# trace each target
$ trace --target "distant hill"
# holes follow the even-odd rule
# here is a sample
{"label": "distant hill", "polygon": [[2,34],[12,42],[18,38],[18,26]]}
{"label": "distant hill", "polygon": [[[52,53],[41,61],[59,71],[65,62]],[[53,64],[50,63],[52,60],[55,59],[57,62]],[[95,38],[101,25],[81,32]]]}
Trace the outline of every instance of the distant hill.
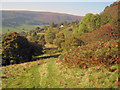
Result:
{"label": "distant hill", "polygon": [[45,25],[50,23],[48,22],[60,23],[58,22],[69,21],[67,22],[73,21],[77,19],[77,20],[81,20],[82,18],[82,16],[77,16],[66,14],[57,13],[49,12],[44,12],[28,11],[11,11],[7,10],[9,11],[4,10],[3,12],[2,10],[2,25],[5,26],[10,27],[14,27],[19,26],[23,24],[32,25]]}

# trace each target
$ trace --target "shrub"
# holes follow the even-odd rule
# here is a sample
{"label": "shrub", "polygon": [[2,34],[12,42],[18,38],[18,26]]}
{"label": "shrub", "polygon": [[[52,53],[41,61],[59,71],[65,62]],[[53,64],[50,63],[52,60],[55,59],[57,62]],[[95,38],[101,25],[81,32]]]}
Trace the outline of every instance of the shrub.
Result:
{"label": "shrub", "polygon": [[118,59],[119,61],[118,54],[118,41],[116,40],[112,40],[108,42],[97,42],[90,44],[75,48],[72,49],[65,53],[59,57],[58,62],[62,62],[62,64],[67,65],[70,67],[74,66],[75,67],[83,68],[84,69],[92,66],[95,65],[97,66],[102,65],[107,66],[105,67],[110,68],[108,67],[114,64],[118,64]]}
{"label": "shrub", "polygon": [[63,50],[67,51],[71,48],[73,47],[77,47],[83,45],[85,43],[81,40],[76,38],[77,37],[72,36],[67,38],[66,37],[65,42],[62,43],[61,46]]}

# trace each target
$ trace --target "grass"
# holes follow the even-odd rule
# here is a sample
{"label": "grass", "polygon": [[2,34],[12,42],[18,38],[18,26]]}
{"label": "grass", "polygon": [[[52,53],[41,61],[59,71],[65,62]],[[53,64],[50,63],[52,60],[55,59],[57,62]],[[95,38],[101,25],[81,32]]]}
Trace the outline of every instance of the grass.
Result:
{"label": "grass", "polygon": [[56,48],[58,47],[54,44],[45,44],[45,47],[48,48]]}
{"label": "grass", "polygon": [[39,86],[39,73],[37,71],[38,66],[34,66],[36,67],[29,68],[25,70],[23,70],[25,71],[16,75],[18,76],[12,77],[3,81],[4,82],[6,83],[6,86],[4,87],[9,88],[25,88],[23,87],[29,88],[33,88]]}
{"label": "grass", "polygon": [[41,85],[39,85],[40,78],[39,74],[38,69],[41,65],[42,64],[46,62],[48,62],[48,60],[43,60],[45,61],[41,60],[37,60],[39,61],[35,61],[21,64],[16,65],[12,65],[4,67],[2,67],[2,77],[5,77],[3,78],[2,79],[2,88],[36,88]]}
{"label": "grass", "polygon": [[101,67],[98,67],[94,66],[87,69],[73,68],[75,67],[68,68],[67,66],[61,65],[61,63],[56,62],[56,59],[58,58],[47,58],[49,59],[44,59],[36,61],[24,63],[22,64],[9,65],[9,66],[2,67],[2,87],[5,88],[97,88],[117,88],[118,86],[117,80],[118,74],[118,67],[117,65],[113,65],[111,68],[111,70],[104,68],[105,69],[101,69]]}
{"label": "grass", "polygon": [[[39,25],[20,25],[22,26],[13,27],[9,27],[3,26],[2,29],[2,34],[12,32],[19,32],[17,33],[24,31],[28,31],[33,30],[37,27],[42,27]],[[8,31],[9,28],[10,31]],[[24,30],[23,31],[23,29],[24,29]]]}
{"label": "grass", "polygon": [[59,72],[61,76],[65,77],[64,81],[65,80],[67,84],[67,86],[65,87],[70,88],[118,88],[118,84],[117,80],[118,74],[118,65],[113,65],[111,68],[113,67],[114,69],[112,72],[111,70],[104,68],[105,69],[100,69],[101,67],[94,66],[87,69],[74,68],[74,67],[69,68],[64,66],[61,66],[61,64],[57,63],[59,65],[56,67],[60,69]]}
{"label": "grass", "polygon": [[58,53],[50,54],[43,54],[38,56],[34,56],[33,59],[40,58],[48,57],[49,59],[50,56],[54,56],[53,57],[61,54],[59,51]]}
{"label": "grass", "polygon": [[[14,28],[12,27],[2,27],[2,34],[12,32],[19,32],[24,30]],[[10,31],[8,31],[9,28]]]}

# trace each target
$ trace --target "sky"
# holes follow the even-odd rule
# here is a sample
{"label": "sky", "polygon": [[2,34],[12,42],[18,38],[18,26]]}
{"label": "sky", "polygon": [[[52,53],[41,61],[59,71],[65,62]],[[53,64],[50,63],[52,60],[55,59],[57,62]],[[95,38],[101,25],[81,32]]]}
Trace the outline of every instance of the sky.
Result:
{"label": "sky", "polygon": [[117,0],[115,0],[1,0],[1,2],[113,2]]}
{"label": "sky", "polygon": [[114,2],[115,1],[117,0],[2,0],[2,2],[0,3],[2,7],[0,7],[0,10],[21,10],[36,11],[53,12],[64,13],[80,16],[85,16],[85,14],[90,13],[98,14],[102,12],[106,6],[108,6]]}

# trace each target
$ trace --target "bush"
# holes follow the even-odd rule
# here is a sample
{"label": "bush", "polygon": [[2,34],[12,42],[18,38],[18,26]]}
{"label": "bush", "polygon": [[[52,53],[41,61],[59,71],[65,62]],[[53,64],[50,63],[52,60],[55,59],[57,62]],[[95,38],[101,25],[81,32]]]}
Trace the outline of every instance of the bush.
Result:
{"label": "bush", "polygon": [[77,47],[83,45],[85,43],[81,40],[76,38],[77,37],[72,36],[65,39],[65,42],[62,43],[61,46],[64,51],[67,51],[73,47]]}
{"label": "bush", "polygon": [[90,67],[95,66],[93,65],[98,66],[102,65],[107,67],[108,69],[111,65],[116,64],[118,64],[118,59],[119,61],[118,54],[118,40],[112,40],[108,42],[97,42],[86,45],[72,49],[68,51],[59,57],[58,62],[62,62],[62,64],[67,65],[70,67],[72,67],[72,66],[84,69]]}

